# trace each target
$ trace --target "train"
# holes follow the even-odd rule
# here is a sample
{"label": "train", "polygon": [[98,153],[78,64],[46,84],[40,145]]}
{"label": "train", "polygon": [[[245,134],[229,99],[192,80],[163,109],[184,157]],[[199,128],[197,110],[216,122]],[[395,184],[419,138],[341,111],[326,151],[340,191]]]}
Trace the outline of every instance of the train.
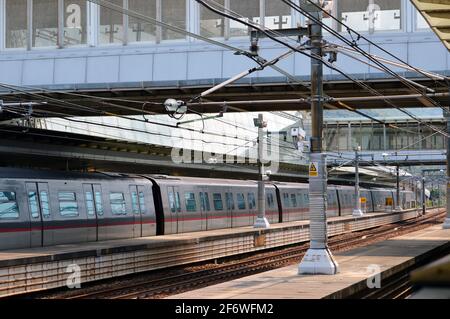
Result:
{"label": "train", "polygon": [[[98,172],[89,173],[52,171],[15,168],[0,168],[0,250],[46,246],[152,236],[238,227],[253,225],[257,215],[257,181],[168,176],[158,175],[144,175]],[[268,181],[265,185],[266,197],[266,216],[271,224],[307,219],[309,206],[308,184]],[[355,205],[355,193],[353,187],[347,186],[329,185],[327,196],[327,217],[351,215]],[[394,189],[361,189],[361,196],[365,198],[364,208],[366,212],[382,212],[397,206]],[[400,195],[401,207],[405,209],[414,208],[416,204],[415,193],[404,189]],[[391,205],[386,206],[387,198],[393,199]]]}

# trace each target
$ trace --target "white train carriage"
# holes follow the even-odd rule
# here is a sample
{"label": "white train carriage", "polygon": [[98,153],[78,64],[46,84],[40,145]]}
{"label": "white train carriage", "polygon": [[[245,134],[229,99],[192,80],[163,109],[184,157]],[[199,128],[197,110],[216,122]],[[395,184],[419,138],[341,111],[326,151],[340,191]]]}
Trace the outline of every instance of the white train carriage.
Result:
{"label": "white train carriage", "polygon": [[[0,168],[0,249],[5,249],[46,246],[50,245],[148,236],[210,230],[253,225],[257,216],[257,181],[250,181],[145,175],[141,176],[124,174],[56,172],[20,169]],[[296,183],[266,182],[266,216],[271,224],[309,219],[309,184]],[[352,214],[355,207],[355,193],[353,187],[328,185],[327,198],[327,217]],[[362,208],[367,212],[384,211],[395,207],[395,192],[390,189],[361,189],[361,196],[367,200]],[[401,204],[403,208],[415,207],[415,194],[410,191],[401,191]],[[386,206],[386,198],[392,198],[392,205]]]}
{"label": "white train carriage", "polygon": [[146,179],[116,174],[104,174],[98,173],[90,174],[9,169],[0,168],[0,249],[45,246],[51,245],[137,237],[156,235],[156,220],[150,181]]}
{"label": "white train carriage", "polygon": [[[216,179],[209,179],[185,177],[148,176],[158,188],[161,196],[161,205],[155,210],[161,210],[163,229],[161,233],[168,234],[246,226],[253,225],[257,214],[257,183],[253,181],[247,181]],[[266,184],[266,215],[270,223],[277,223],[279,219],[279,211],[275,189],[274,185]]]}

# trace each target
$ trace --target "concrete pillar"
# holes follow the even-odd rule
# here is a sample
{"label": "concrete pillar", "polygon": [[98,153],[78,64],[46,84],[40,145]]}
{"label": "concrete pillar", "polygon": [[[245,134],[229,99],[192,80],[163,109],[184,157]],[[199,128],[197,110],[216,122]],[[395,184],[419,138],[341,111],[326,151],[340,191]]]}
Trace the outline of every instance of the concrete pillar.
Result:
{"label": "concrete pillar", "polygon": [[[326,216],[327,202],[327,177],[326,154],[322,152],[323,110],[323,66],[322,62],[315,59],[311,59],[311,114],[312,130],[309,175],[310,226],[310,247],[304,256],[298,267],[298,274],[335,274],[339,271],[338,265],[330,251],[327,244],[327,220]],[[311,53],[316,56],[322,57],[323,53],[322,32],[321,24],[310,21],[310,31]],[[322,13],[316,9],[309,12],[317,19],[322,20]],[[315,4],[319,4],[319,0],[314,0]]]}
{"label": "concrete pillar", "polygon": [[263,155],[264,157],[264,144],[263,140],[264,136],[264,132],[263,128],[267,126],[263,118],[263,114],[259,114],[257,119],[255,119],[255,124],[258,128],[258,166],[259,170],[258,185],[258,215],[255,221],[254,228],[270,228],[270,225],[266,217],[265,212],[265,177]]}

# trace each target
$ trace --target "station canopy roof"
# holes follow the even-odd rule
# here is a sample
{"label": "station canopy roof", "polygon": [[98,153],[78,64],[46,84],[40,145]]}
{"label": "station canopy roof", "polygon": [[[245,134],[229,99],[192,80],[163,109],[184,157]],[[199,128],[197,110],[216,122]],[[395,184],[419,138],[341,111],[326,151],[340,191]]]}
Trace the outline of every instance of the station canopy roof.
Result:
{"label": "station canopy roof", "polygon": [[423,16],[427,22],[433,30],[441,40],[450,52],[450,0],[411,0],[417,9]]}

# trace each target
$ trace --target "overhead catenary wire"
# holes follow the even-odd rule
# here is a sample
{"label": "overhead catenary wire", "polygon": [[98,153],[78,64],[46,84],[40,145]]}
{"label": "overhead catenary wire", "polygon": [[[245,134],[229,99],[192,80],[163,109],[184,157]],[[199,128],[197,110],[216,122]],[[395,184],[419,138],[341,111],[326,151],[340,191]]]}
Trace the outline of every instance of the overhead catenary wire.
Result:
{"label": "overhead catenary wire", "polygon": [[[125,10],[126,14],[135,16],[138,15],[140,19],[144,19],[144,16],[132,11],[124,9],[114,4],[108,3],[111,5],[106,7],[123,13]],[[88,97],[92,97],[91,95],[87,95],[83,94],[55,91],[39,88],[43,91],[47,93],[52,93],[65,94],[73,96]],[[188,35],[192,35],[192,34],[182,29],[175,27],[171,29]],[[131,110],[137,110],[133,108],[128,108],[125,106],[114,104],[108,103],[109,105]],[[149,103],[152,104],[160,104],[155,102],[141,102],[133,101],[144,105]],[[93,1],[104,7],[106,1]],[[283,72],[284,75],[289,75],[291,80],[296,81],[297,85],[299,82],[292,76]],[[227,45],[225,46],[229,49],[238,50],[238,51],[241,49]],[[373,119],[362,112],[358,111],[357,113],[363,116]],[[116,114],[110,112],[104,115],[116,116]],[[204,37],[199,36],[199,39],[204,40],[211,40]],[[216,44],[220,43],[220,42],[212,40],[211,43]],[[147,112],[143,109],[143,113],[154,114],[153,112]],[[92,98],[99,99],[107,99],[109,98],[94,97]],[[170,25],[163,23],[164,27],[169,27]],[[120,101],[126,101],[128,102],[133,100],[126,100],[120,99]],[[151,18],[147,17],[154,22],[158,21]],[[28,87],[26,88],[36,89],[36,87]],[[7,87],[13,89],[10,85]],[[31,93],[29,92],[25,92],[21,91],[24,93]],[[67,101],[60,101],[64,103]]]}
{"label": "overhead catenary wire", "polygon": [[[280,0],[287,4],[291,7],[295,9],[295,10],[309,18],[314,22],[319,24],[331,33],[335,34],[336,32],[321,22],[303,9],[291,1],[287,0]],[[447,133],[427,123],[422,122],[422,121],[411,113],[399,107],[394,104],[388,99],[382,99],[391,106],[397,109],[412,118],[418,122],[427,126],[433,130],[438,132],[444,136],[449,137]],[[381,96],[381,94],[377,91],[366,84],[356,79],[351,79],[358,85],[365,88],[370,92],[375,95]],[[334,64],[335,70],[339,70],[339,73],[343,74],[343,71],[336,66]],[[332,63],[326,61],[321,62],[328,66]],[[419,91],[419,93],[429,99],[423,92]],[[337,33],[336,36],[341,38],[341,35]],[[344,36],[343,41],[348,41]],[[443,107],[438,104],[440,108],[441,108],[445,111]],[[361,50],[364,55],[365,51]],[[378,64],[378,60],[374,62]],[[383,69],[386,67],[382,65]],[[433,103],[437,103],[434,101],[433,99]],[[391,72],[396,73],[390,70]]]}
{"label": "overhead catenary wire", "polygon": [[[337,18],[330,14],[323,8],[321,6],[310,0],[305,0],[309,3],[315,7],[323,13],[324,13],[339,24],[343,26],[349,33],[351,32],[353,33],[359,38],[364,40],[375,47],[388,55],[419,73],[430,79],[437,80],[425,72],[411,65],[402,59],[395,55],[390,52],[379,45],[372,41],[362,34],[356,31],[352,28]],[[446,76],[445,79],[449,79]]]}
{"label": "overhead catenary wire", "polygon": [[[340,40],[349,45],[367,58],[374,63],[388,74],[398,79],[402,83],[409,88],[417,93],[422,94],[424,98],[434,105],[443,109],[444,109],[440,104],[430,98],[426,95],[420,90],[416,87],[393,71],[378,60],[373,58],[357,45],[356,41],[351,41],[346,38],[322,22],[304,9],[300,6],[294,3],[290,0],[280,0],[312,21],[316,23],[321,25],[322,27]],[[333,15],[326,13],[330,16]],[[311,3],[313,2],[307,0]]]}
{"label": "overhead catenary wire", "polygon": [[[274,41],[312,59],[319,61],[331,69],[334,70],[342,75],[346,78],[371,92],[376,95],[381,96],[381,94],[366,84],[360,81],[353,78],[335,66],[328,62],[324,61],[322,57],[316,56],[313,54],[309,54],[285,42],[278,39],[265,30],[264,27],[262,28],[254,23],[250,23],[237,18],[229,14],[220,11],[206,3],[202,0],[194,0],[196,1],[210,10],[218,14],[248,26],[248,27],[253,28],[261,32]],[[419,119],[413,115],[411,113],[400,108],[388,100],[385,100],[388,104],[401,111],[407,115],[414,119],[418,122],[423,124],[429,127],[434,131],[438,131],[443,135],[448,137],[448,134],[426,123],[424,123]],[[285,0],[281,0],[281,1],[285,2]]]}

